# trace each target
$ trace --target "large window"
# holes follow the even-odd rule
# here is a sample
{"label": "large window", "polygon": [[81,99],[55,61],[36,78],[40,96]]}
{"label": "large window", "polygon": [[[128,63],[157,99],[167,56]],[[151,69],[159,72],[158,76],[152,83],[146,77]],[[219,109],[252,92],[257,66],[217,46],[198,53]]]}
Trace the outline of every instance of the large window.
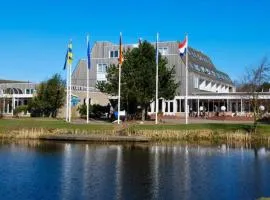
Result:
{"label": "large window", "polygon": [[168,48],[166,47],[161,47],[159,48],[158,49],[160,54],[163,55],[168,55]]}
{"label": "large window", "polygon": [[97,63],[97,81],[107,81],[107,80],[106,78],[108,65],[103,63],[99,63],[98,65]]}
{"label": "large window", "polygon": [[118,50],[113,50],[111,52],[110,50],[109,56],[110,54],[110,58],[118,58]]}
{"label": "large window", "polygon": [[97,72],[100,73],[106,73],[107,71],[107,64],[97,64]]}

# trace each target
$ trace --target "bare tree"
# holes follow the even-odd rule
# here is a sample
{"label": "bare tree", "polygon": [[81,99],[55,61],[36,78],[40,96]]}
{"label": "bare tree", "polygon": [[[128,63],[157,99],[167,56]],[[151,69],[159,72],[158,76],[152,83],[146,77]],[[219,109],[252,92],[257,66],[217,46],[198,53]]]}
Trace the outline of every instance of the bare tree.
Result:
{"label": "bare tree", "polygon": [[260,98],[261,88],[264,83],[269,81],[270,77],[270,66],[268,63],[267,65],[267,60],[265,57],[258,66],[247,70],[246,73],[243,78],[243,82],[240,91],[245,92],[250,96],[250,100],[253,111],[254,122],[253,125],[253,130],[256,134],[258,119],[260,119],[262,115],[262,111],[260,110],[260,106],[262,102]]}
{"label": "bare tree", "polygon": [[0,101],[0,118],[4,117],[3,116],[3,97]]}

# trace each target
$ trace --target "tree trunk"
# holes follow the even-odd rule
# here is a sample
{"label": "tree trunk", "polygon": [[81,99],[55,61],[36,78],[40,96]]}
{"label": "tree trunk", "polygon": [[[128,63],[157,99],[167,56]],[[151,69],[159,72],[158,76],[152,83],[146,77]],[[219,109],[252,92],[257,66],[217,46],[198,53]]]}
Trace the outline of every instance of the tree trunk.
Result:
{"label": "tree trunk", "polygon": [[142,121],[145,121],[145,106],[142,106]]}
{"label": "tree trunk", "polygon": [[253,118],[254,116],[253,126],[253,130],[254,134],[256,134],[257,126],[257,117],[258,119],[257,114],[258,116],[257,101],[256,96],[253,96],[253,116],[254,114]]}
{"label": "tree trunk", "polygon": [[256,134],[257,128],[257,117],[255,113],[254,112],[254,117],[253,130],[254,134]]}
{"label": "tree trunk", "polygon": [[147,111],[148,107],[147,105],[145,108],[145,119],[147,119],[148,113]]}

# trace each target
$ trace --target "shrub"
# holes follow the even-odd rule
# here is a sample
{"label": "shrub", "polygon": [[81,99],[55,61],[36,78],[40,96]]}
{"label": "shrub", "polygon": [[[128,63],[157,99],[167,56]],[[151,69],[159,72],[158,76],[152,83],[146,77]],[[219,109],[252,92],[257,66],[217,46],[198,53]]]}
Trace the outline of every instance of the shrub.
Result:
{"label": "shrub", "polygon": [[[109,106],[104,106],[97,104],[93,104],[95,105],[89,105],[89,117],[94,118],[103,118],[106,114],[107,113],[109,112],[108,107]],[[78,110],[81,117],[81,118],[85,118],[87,114],[87,108],[86,104],[83,104],[79,106],[77,110]]]}
{"label": "shrub", "polygon": [[79,113],[81,117],[81,118],[85,118],[87,113],[86,110],[87,112],[87,108],[86,104],[81,104],[83,105],[78,106],[77,111],[79,111]]}
{"label": "shrub", "polygon": [[94,118],[101,118],[105,116],[109,111],[107,106],[102,106],[98,104],[95,104],[91,106],[93,108],[90,108],[90,116],[92,116]]}
{"label": "shrub", "polygon": [[28,110],[28,106],[26,105],[20,105],[22,106],[17,106],[14,110],[13,112],[15,116],[18,116],[19,113],[23,113],[26,114]]}

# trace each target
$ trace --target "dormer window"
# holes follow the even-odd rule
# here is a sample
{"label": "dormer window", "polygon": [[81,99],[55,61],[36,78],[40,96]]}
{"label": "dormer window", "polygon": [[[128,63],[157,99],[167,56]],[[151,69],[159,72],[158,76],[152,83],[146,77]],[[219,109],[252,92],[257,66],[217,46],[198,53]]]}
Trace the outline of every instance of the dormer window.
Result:
{"label": "dormer window", "polygon": [[118,50],[113,50],[111,52],[110,50],[109,56],[110,54],[110,58],[118,58]]}

